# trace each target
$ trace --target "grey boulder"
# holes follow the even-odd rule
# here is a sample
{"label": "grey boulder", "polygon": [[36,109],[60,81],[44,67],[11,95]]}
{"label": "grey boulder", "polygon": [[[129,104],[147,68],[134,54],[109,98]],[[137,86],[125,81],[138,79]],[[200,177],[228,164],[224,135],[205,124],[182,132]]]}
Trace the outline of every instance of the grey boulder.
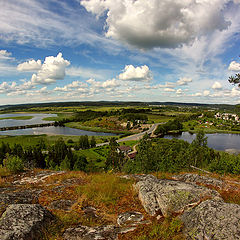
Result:
{"label": "grey boulder", "polygon": [[0,219],[0,240],[33,240],[42,239],[42,232],[47,223],[53,219],[54,219],[53,215],[47,210],[38,204],[13,204],[8,206],[8,207]]}
{"label": "grey boulder", "polygon": [[185,233],[188,239],[203,240],[201,239],[222,240],[235,240],[240,239],[240,207],[238,204],[234,204],[226,203],[222,201],[210,200],[206,200],[193,209],[185,212],[180,217],[183,222],[185,226]]}
{"label": "grey boulder", "polygon": [[125,233],[135,229],[135,227],[131,228],[123,228],[112,225],[103,226],[95,227],[91,227],[79,225],[78,227],[74,228],[70,228],[66,230],[63,236],[63,239],[68,240],[117,240],[118,238],[118,234],[123,233]]}
{"label": "grey boulder", "polygon": [[225,184],[224,181],[217,179],[209,177],[203,176],[197,174],[185,173],[187,174],[183,174],[172,177],[176,180],[177,180],[185,182],[199,184],[203,184],[207,186],[212,186],[216,188],[222,189],[223,188]]}
{"label": "grey boulder", "polygon": [[171,180],[161,180],[151,175],[147,175],[141,180],[135,184],[135,189],[138,193],[139,198],[146,212],[153,216],[167,216],[172,213],[181,213],[185,210],[198,204],[202,201],[209,198],[220,199],[221,198],[217,191],[212,190],[205,187],[200,186],[193,184],[179,181]]}

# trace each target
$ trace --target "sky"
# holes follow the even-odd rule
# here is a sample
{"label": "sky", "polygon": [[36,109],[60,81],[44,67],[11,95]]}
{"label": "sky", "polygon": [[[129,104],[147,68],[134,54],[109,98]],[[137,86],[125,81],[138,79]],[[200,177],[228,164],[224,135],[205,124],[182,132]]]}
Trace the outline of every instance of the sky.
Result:
{"label": "sky", "polygon": [[240,103],[240,87],[229,84],[228,77],[240,72],[240,0],[65,0],[0,0],[0,105],[30,103],[76,101],[140,101],[175,102],[231,104]]}

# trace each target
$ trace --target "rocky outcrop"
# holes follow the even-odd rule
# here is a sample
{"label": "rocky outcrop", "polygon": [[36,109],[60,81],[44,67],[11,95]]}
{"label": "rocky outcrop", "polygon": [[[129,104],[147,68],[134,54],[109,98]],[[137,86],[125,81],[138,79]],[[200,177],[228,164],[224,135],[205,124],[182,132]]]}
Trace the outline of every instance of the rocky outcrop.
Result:
{"label": "rocky outcrop", "polygon": [[63,199],[59,199],[61,200],[56,200],[52,202],[51,203],[49,206],[50,209],[55,209],[59,210],[70,211],[71,209],[71,208],[75,202],[75,201]]}
{"label": "rocky outcrop", "polygon": [[90,227],[79,225],[79,226],[74,228],[70,228],[66,230],[63,236],[63,239],[68,240],[101,240],[99,239],[106,240],[117,240],[118,238],[118,234],[124,233],[135,230],[137,228],[135,227],[122,227],[111,225],[96,227]]}
{"label": "rocky outcrop", "polygon": [[127,212],[120,214],[118,217],[117,222],[119,226],[135,226],[142,221],[144,217],[143,214],[136,212]]}
{"label": "rocky outcrop", "polygon": [[180,213],[192,206],[199,204],[202,200],[210,198],[211,199],[221,199],[220,195],[215,191],[204,187],[189,183],[179,181],[171,180],[160,180],[151,175],[147,175],[135,184],[135,188],[138,192],[139,198],[145,210],[152,216],[167,216],[172,213]]}
{"label": "rocky outcrop", "polygon": [[49,223],[49,221],[53,219],[53,215],[39,204],[11,204],[6,210],[3,214],[0,220],[0,240],[33,240],[42,239],[42,233],[44,226]]}
{"label": "rocky outcrop", "polygon": [[222,240],[235,240],[240,239],[240,206],[236,204],[232,204],[221,201],[212,200],[208,200],[203,202],[196,207],[190,210],[185,212],[180,217],[183,222],[185,226],[185,232],[188,239],[203,240],[201,239]]}
{"label": "rocky outcrop", "polygon": [[117,239],[118,234],[119,232],[119,228],[112,225],[100,227],[90,227],[79,225],[79,226],[74,228],[70,228],[66,230],[63,236],[64,239],[69,240],[89,240],[106,239],[113,240]]}
{"label": "rocky outcrop", "polygon": [[11,188],[0,188],[0,217],[5,210],[6,210],[7,206],[11,205],[12,204],[26,204],[37,203],[38,201],[38,196],[41,191],[39,190],[26,190]]}
{"label": "rocky outcrop", "polygon": [[34,173],[33,170],[30,176],[23,177],[19,180],[14,181],[13,184],[32,184],[43,183],[48,177],[62,174],[65,172],[63,171],[43,171],[36,173]]}
{"label": "rocky outcrop", "polygon": [[26,203],[30,203],[37,202],[38,198],[38,193],[39,195],[40,191],[34,190],[25,190],[9,188],[3,188],[1,189],[0,190],[0,203],[3,204],[12,204],[19,203],[21,204]]}
{"label": "rocky outcrop", "polygon": [[[80,225],[74,228],[70,228],[66,230],[63,236],[64,239],[69,240],[95,240],[99,239],[108,240],[114,240],[118,239],[118,235],[132,231],[136,229],[137,225],[142,224],[149,224],[149,221],[143,221],[144,217],[141,213],[135,212],[126,212],[121,214],[120,214],[117,219],[117,226],[115,225],[100,226],[96,227],[91,227]],[[91,208],[93,211],[95,210]]]}
{"label": "rocky outcrop", "polygon": [[196,174],[187,173],[187,174],[178,175],[173,177],[173,179],[180,181],[197,184],[200,184],[208,186],[212,186],[220,189],[224,187],[225,185],[224,181],[217,179],[209,177],[203,176]]}
{"label": "rocky outcrop", "polygon": [[[151,216],[160,217],[168,216],[173,213],[179,217],[184,225],[184,231],[187,239],[204,240],[230,240],[240,239],[240,206],[236,204],[225,203],[217,192],[207,187],[213,187],[227,194],[229,188],[231,193],[239,190],[239,182],[229,182],[195,174],[181,174],[183,175],[174,176],[174,180],[158,179],[151,175],[133,175],[121,176],[124,178],[135,180],[134,187],[144,208]],[[103,224],[105,217],[93,206],[86,206],[87,201],[82,204],[78,204],[76,195],[71,195],[75,191],[73,185],[84,185],[87,180],[81,177],[77,178],[63,179],[54,178],[46,184],[47,178],[51,176],[64,173],[62,172],[43,171],[39,172],[30,171],[14,177],[14,185],[6,184],[4,188],[0,188],[0,240],[26,240],[43,239],[46,225],[54,218],[52,214],[43,207],[35,203],[39,201],[41,203],[53,212],[64,211],[68,213],[70,217],[72,211],[80,210],[81,217],[90,223]],[[72,225],[60,236],[66,240],[113,240],[118,239],[119,235],[136,229],[139,225],[152,223],[150,220],[144,220],[141,208],[137,208],[141,212],[135,212],[131,211],[122,213],[115,219],[116,224],[92,227],[80,225]],[[49,195],[49,198],[44,198]],[[79,221],[81,223],[86,221]]]}

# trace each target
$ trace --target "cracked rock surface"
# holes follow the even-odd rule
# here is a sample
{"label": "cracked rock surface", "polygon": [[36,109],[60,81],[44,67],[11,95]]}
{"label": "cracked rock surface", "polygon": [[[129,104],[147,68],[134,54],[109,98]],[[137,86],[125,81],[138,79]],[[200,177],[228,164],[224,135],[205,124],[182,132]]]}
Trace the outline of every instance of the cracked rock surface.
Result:
{"label": "cracked rock surface", "polygon": [[13,204],[8,206],[8,207],[0,219],[0,240],[25,240],[42,239],[41,235],[43,228],[50,220],[54,219],[53,215],[47,210],[39,204]]}
{"label": "cracked rock surface", "polygon": [[79,225],[78,227],[74,228],[70,228],[66,230],[63,236],[64,240],[101,240],[117,240],[118,238],[118,234],[123,233],[129,232],[130,231],[135,230],[136,227],[128,227],[122,228],[117,226],[111,225],[96,227],[90,227]]}
{"label": "cracked rock surface", "polygon": [[238,204],[234,204],[226,203],[222,201],[210,200],[206,200],[200,204],[196,207],[189,211],[184,212],[180,217],[183,222],[185,226],[185,233],[188,239],[203,240],[201,239],[222,240],[235,240],[240,239],[240,207]]}
{"label": "cracked rock surface", "polygon": [[145,210],[152,216],[156,216],[160,215],[167,216],[171,213],[181,213],[189,207],[200,203],[204,199],[211,198],[217,199],[221,199],[221,198],[217,191],[193,184],[179,181],[171,180],[160,180],[155,177],[151,175],[147,175],[138,182],[136,183],[135,188],[138,192],[139,198]]}
{"label": "cracked rock surface", "polygon": [[177,180],[190,183],[198,183],[208,185],[210,185],[216,188],[220,188],[219,189],[223,188],[225,184],[224,181],[209,177],[203,176],[196,174],[186,173],[188,174],[183,174],[172,177],[176,180]]}
{"label": "cracked rock surface", "polygon": [[139,224],[140,224],[144,217],[143,214],[136,212],[127,212],[120,214],[118,217],[117,222],[119,226],[124,226],[128,225],[128,226],[132,225],[130,226],[135,226]]}

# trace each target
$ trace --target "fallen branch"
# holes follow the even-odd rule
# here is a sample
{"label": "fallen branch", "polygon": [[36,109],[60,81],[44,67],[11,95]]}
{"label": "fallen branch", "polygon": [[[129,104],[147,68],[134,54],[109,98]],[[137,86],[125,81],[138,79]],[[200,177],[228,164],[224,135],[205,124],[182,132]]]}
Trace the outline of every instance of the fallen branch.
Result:
{"label": "fallen branch", "polygon": [[196,167],[194,166],[190,166],[191,168],[204,172],[208,174],[212,174],[210,172]]}

